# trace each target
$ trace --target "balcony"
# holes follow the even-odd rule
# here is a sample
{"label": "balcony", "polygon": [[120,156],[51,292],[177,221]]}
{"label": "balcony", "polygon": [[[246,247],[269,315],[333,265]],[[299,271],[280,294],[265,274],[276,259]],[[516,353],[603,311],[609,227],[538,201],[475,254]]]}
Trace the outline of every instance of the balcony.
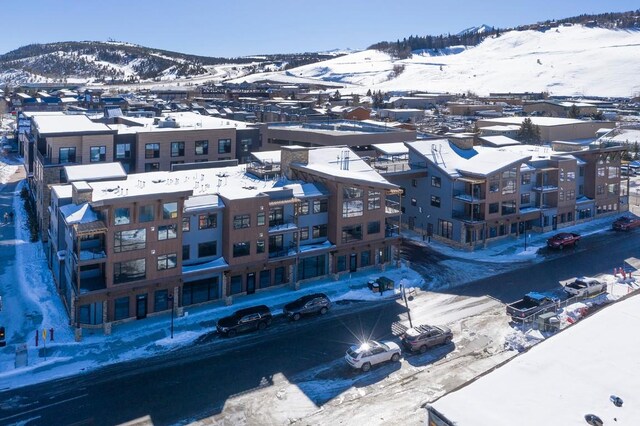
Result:
{"label": "balcony", "polygon": [[396,201],[391,200],[387,198],[386,200],[385,198],[385,213],[388,215],[396,215],[401,213],[400,203]]}
{"label": "balcony", "polygon": [[269,179],[280,176],[280,163],[263,163],[253,162],[247,165],[247,172],[252,174],[257,177],[261,179]]}
{"label": "balcony", "polygon": [[452,218],[465,222],[470,223],[477,223],[485,221],[485,217],[484,213],[475,213],[472,215],[469,213],[458,211],[452,211]]}
{"label": "balcony", "polygon": [[45,166],[56,166],[82,164],[82,156],[76,155],[71,157],[67,160],[56,157],[52,158],[43,155],[40,151],[36,150],[36,156],[39,162]]}
{"label": "balcony", "polygon": [[481,193],[471,194],[465,191],[454,191],[454,198],[460,201],[467,203],[475,204],[483,202],[485,199],[485,195]]}
{"label": "balcony", "polygon": [[81,264],[90,263],[97,260],[106,260],[106,255],[103,249],[102,250],[98,249],[91,249],[87,250],[81,250],[79,255],[74,251],[73,253],[76,263]]}
{"label": "balcony", "polygon": [[532,189],[537,192],[546,193],[558,191],[558,187],[559,186],[546,184],[547,185],[538,185],[536,184]]}
{"label": "balcony", "polygon": [[421,162],[411,163],[407,160],[398,160],[394,161],[382,160],[371,160],[369,163],[374,170],[380,174],[394,174],[411,173],[409,172],[425,174],[423,175],[426,176],[426,169],[427,167],[426,162]]}

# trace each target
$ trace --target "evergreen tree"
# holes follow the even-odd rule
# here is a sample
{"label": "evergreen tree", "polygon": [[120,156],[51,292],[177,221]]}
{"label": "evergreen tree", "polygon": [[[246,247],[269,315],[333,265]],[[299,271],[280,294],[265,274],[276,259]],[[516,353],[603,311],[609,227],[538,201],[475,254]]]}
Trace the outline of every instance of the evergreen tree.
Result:
{"label": "evergreen tree", "polygon": [[580,112],[578,108],[575,104],[572,104],[572,105],[568,112],[568,117],[571,118],[578,118],[580,114]]}
{"label": "evergreen tree", "polygon": [[530,118],[528,117],[523,120],[523,121],[516,138],[520,141],[527,144],[539,144],[541,139],[540,135],[540,131],[538,126],[533,124]]}
{"label": "evergreen tree", "polygon": [[366,94],[366,96],[367,96],[371,97],[372,95],[371,89],[369,89]]}

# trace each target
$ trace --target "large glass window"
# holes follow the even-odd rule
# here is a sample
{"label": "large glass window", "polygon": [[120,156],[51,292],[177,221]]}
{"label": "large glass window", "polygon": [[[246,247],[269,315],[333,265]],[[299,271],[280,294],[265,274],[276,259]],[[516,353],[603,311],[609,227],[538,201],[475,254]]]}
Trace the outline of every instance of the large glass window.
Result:
{"label": "large glass window", "polygon": [[156,162],[152,162],[154,163],[145,163],[145,172],[152,172],[159,171],[160,169],[160,163]]}
{"label": "large glass window", "polygon": [[153,205],[145,205],[139,207],[139,222],[143,223],[146,222],[150,222],[155,220],[155,206]]}
{"label": "large glass window", "polygon": [[217,241],[208,241],[210,242],[199,243],[198,246],[198,258],[213,256],[217,255]]}
{"label": "large glass window", "polygon": [[325,275],[326,261],[326,255],[318,255],[320,256],[311,257],[300,259],[298,266],[298,279],[305,279],[312,278]]}
{"label": "large glass window", "polygon": [[114,233],[114,252],[117,253],[128,251],[143,249],[146,247],[146,231],[145,227],[140,229],[136,229],[123,231],[118,231]]}
{"label": "large glass window", "polygon": [[157,259],[157,268],[160,272],[160,270],[172,269],[177,267],[177,254],[173,253],[169,253],[171,254],[159,255]]}
{"label": "large glass window", "polygon": [[315,214],[325,212],[329,211],[328,210],[328,200],[326,199],[321,199],[317,200],[313,200],[313,213]]}
{"label": "large glass window", "polygon": [[270,236],[269,237],[269,253],[270,257],[278,256],[283,250],[284,248],[284,244],[283,235],[272,235]]}
{"label": "large glass window", "polygon": [[368,210],[372,210],[381,208],[381,195],[380,191],[368,191]]}
{"label": "large glass window", "polygon": [[351,241],[362,240],[363,235],[362,232],[362,225],[353,225],[349,226],[342,227],[342,243],[346,243]]}
{"label": "large glass window", "polygon": [[218,299],[220,294],[218,277],[212,277],[190,282],[185,282],[183,285],[183,292],[182,290],[183,298],[183,305],[192,305]]}
{"label": "large glass window", "polygon": [[138,280],[145,279],[146,275],[146,263],[145,259],[136,259],[136,260],[114,263],[114,284],[118,284]]}
{"label": "large glass window", "polygon": [[263,212],[257,214],[257,226],[264,226],[266,222],[266,214]]}
{"label": "large glass window", "polygon": [[274,271],[274,285],[283,284],[288,282],[288,276],[286,272],[286,268],[284,267],[276,267]]}
{"label": "large glass window", "polygon": [[178,217],[177,202],[172,202],[170,203],[164,203],[163,206],[163,219],[175,219]]}
{"label": "large glass window", "polygon": [[198,140],[200,141],[195,141],[195,155],[208,155],[208,140]]}
{"label": "large glass window", "polygon": [[502,202],[502,215],[514,214],[516,211],[516,204],[515,200],[509,200],[511,201],[506,201]]}
{"label": "large glass window", "polygon": [[271,271],[269,270],[261,270],[259,276],[259,287],[261,288],[265,288],[270,286],[271,284]]}
{"label": "large glass window", "polygon": [[250,222],[250,215],[248,214],[245,214],[241,215],[234,215],[233,228],[236,229],[248,228],[251,226]]}
{"label": "large glass window", "polygon": [[60,148],[59,151],[59,162],[60,164],[67,163],[72,163],[76,162],[76,148],[74,147],[71,147],[67,148]]}
{"label": "large glass window", "polygon": [[270,227],[282,225],[284,222],[284,212],[282,207],[276,207],[269,210],[269,225]]}
{"label": "large glass window", "polygon": [[361,252],[361,257],[360,255],[361,261],[361,265],[359,266],[364,267],[369,266],[371,263],[371,252],[372,251],[369,250]]}
{"label": "large glass window", "polygon": [[121,143],[116,145],[116,159],[130,159],[131,157],[131,144],[129,143]]}
{"label": "large glass window", "polygon": [[348,199],[361,198],[365,195],[363,189],[352,187],[345,186],[343,189],[343,199]]}
{"label": "large glass window", "polygon": [[90,162],[101,162],[106,161],[106,146],[93,146],[95,147],[90,147]]}
{"label": "large glass window", "polygon": [[145,158],[149,159],[152,158],[160,158],[160,147],[159,143],[147,143],[149,144],[145,144]]}
{"label": "large glass window", "polygon": [[181,142],[171,142],[171,157],[180,157],[185,155],[185,142],[179,141]]}
{"label": "large glass window", "polygon": [[242,291],[242,283],[243,285],[242,276],[240,275],[235,275],[237,276],[232,276],[230,280],[230,287],[229,292],[231,295],[241,293]]}
{"label": "large glass window", "polygon": [[198,228],[200,229],[204,229],[217,228],[217,214],[202,214],[204,215],[199,215],[199,224]]}
{"label": "large glass window", "polygon": [[489,182],[489,192],[494,193],[499,192],[500,188],[500,175],[494,175],[490,177]]}
{"label": "large glass window", "polygon": [[371,222],[368,222],[367,227],[367,233],[370,234],[376,234],[380,232],[380,221],[375,221]]}
{"label": "large glass window", "polygon": [[618,175],[618,167],[610,167],[612,166],[608,167],[608,178],[616,178]]}
{"label": "large glass window", "polygon": [[159,290],[154,292],[154,312],[160,312],[169,309],[168,302],[168,290],[164,290]]}
{"label": "large glass window", "polygon": [[124,297],[115,299],[114,304],[114,320],[120,320],[125,319],[129,317],[129,297]]}
{"label": "large glass window", "polygon": [[364,203],[362,199],[351,199],[349,200],[343,201],[343,207],[342,216],[343,218],[363,216],[364,212]]}
{"label": "large glass window", "polygon": [[312,238],[316,238],[327,237],[328,233],[328,229],[326,224],[321,224],[319,225],[314,225],[312,228]]}
{"label": "large glass window", "polygon": [[231,139],[219,139],[218,142],[218,153],[221,154],[226,154],[231,153]]}
{"label": "large glass window", "polygon": [[304,201],[299,204],[298,214],[301,215],[305,215],[309,214],[309,201]]}
{"label": "large glass window", "polygon": [[117,225],[122,225],[131,223],[130,210],[129,208],[116,208],[114,211],[114,224]]}
{"label": "large glass window", "polygon": [[233,257],[240,257],[250,255],[250,244],[249,240],[244,242],[233,243]]}
{"label": "large glass window", "polygon": [[170,224],[166,225],[158,226],[158,240],[164,240],[173,239],[177,238],[177,225],[175,224]]}

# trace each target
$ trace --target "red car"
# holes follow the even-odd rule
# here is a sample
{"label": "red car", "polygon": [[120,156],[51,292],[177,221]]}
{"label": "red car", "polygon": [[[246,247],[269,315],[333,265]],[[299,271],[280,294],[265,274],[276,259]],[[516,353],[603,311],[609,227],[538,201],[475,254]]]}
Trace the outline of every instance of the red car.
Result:
{"label": "red car", "polygon": [[622,216],[617,219],[612,225],[613,230],[627,231],[640,226],[640,218],[633,217],[627,216]]}
{"label": "red car", "polygon": [[581,238],[579,234],[563,232],[564,233],[559,233],[555,235],[547,240],[547,247],[556,249],[562,249],[566,246],[575,246],[580,239]]}

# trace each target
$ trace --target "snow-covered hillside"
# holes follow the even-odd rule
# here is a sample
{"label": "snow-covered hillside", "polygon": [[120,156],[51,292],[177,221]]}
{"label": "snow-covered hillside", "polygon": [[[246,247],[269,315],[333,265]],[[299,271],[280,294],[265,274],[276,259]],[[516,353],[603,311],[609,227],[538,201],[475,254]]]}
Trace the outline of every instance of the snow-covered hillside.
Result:
{"label": "snow-covered hillside", "polygon": [[451,49],[447,52],[417,52],[409,59],[395,60],[385,53],[368,50],[296,68],[283,72],[243,77],[236,82],[269,78],[285,82],[307,82],[317,80],[343,83],[352,93],[363,93],[370,89],[386,91],[399,90],[421,90],[459,93],[471,91],[483,96],[493,92],[533,92],[546,91],[554,95],[632,96],[640,94],[640,31],[614,30],[573,25],[555,28],[544,31],[513,31],[504,33],[496,38],[488,38],[476,47]]}

